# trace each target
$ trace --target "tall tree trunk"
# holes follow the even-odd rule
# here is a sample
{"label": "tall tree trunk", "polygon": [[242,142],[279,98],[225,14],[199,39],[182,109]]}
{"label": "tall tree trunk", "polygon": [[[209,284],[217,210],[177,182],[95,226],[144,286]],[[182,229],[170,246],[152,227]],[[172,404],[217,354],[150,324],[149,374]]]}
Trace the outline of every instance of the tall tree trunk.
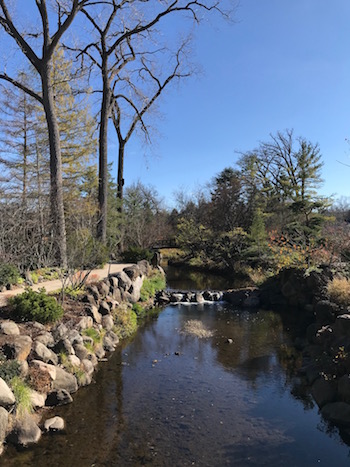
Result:
{"label": "tall tree trunk", "polygon": [[107,150],[107,143],[108,121],[110,109],[111,93],[109,84],[107,65],[103,69],[103,94],[101,108],[101,117],[99,135],[99,174],[98,193],[99,217],[97,227],[97,236],[100,241],[104,243],[106,242],[107,230],[107,203],[108,173]]}
{"label": "tall tree trunk", "polygon": [[43,104],[47,120],[50,152],[50,173],[51,183],[50,194],[51,214],[53,225],[54,237],[58,263],[63,267],[67,267],[66,235],[62,183],[62,167],[60,137],[59,130],[55,108],[53,87],[52,85],[51,70],[52,66],[50,62],[44,65],[41,73],[43,96]]}
{"label": "tall tree trunk", "polygon": [[125,141],[119,141],[118,162],[117,188],[118,212],[122,213],[123,209],[123,198],[124,176],[124,161],[125,145]]}

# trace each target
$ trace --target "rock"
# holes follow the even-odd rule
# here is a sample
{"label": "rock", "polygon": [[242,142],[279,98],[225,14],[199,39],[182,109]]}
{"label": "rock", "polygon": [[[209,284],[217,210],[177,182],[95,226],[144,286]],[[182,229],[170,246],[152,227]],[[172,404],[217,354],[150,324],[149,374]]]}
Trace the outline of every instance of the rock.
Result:
{"label": "rock", "polygon": [[67,338],[72,345],[77,344],[77,343],[81,344],[83,343],[83,339],[81,335],[76,329],[71,329],[73,330],[70,330],[67,336]]}
{"label": "rock", "polygon": [[8,359],[17,359],[18,361],[22,361],[26,360],[31,351],[32,345],[32,339],[28,336],[22,335],[24,336],[16,336],[12,342],[7,342],[3,347],[3,351]]}
{"label": "rock", "polygon": [[54,381],[52,386],[54,390],[64,389],[70,393],[74,393],[78,390],[78,386],[76,377],[72,374],[59,367],[56,367],[56,377]]}
{"label": "rock", "polygon": [[55,342],[55,340],[51,332],[44,332],[37,336],[35,340],[43,344],[48,347],[53,347]]}
{"label": "rock", "polygon": [[170,299],[168,295],[165,291],[161,291],[157,293],[155,299],[156,303],[160,304],[160,305],[169,303],[170,301]]}
{"label": "rock", "polygon": [[337,316],[333,329],[334,329],[334,333],[338,336],[342,336],[349,335],[350,329],[350,314],[344,314]]}
{"label": "rock", "polygon": [[125,291],[128,291],[132,284],[132,282],[130,278],[125,272],[126,271],[121,271],[114,276],[117,277],[119,285],[119,289],[120,288]]}
{"label": "rock", "polygon": [[9,335],[20,335],[20,331],[16,323],[12,321],[9,320],[1,322],[0,326],[0,330],[2,334]]}
{"label": "rock", "polygon": [[114,346],[117,346],[119,343],[119,337],[112,331],[107,331],[106,335],[111,341]]}
{"label": "rock", "polygon": [[45,405],[50,407],[55,406],[65,405],[71,403],[73,400],[69,392],[63,389],[58,389],[60,390],[55,390],[49,393],[47,397]]}
{"label": "rock", "polygon": [[94,366],[90,360],[89,359],[85,359],[81,361],[81,363],[85,372],[89,375],[92,375],[94,371]]}
{"label": "rock", "polygon": [[14,444],[22,446],[26,446],[30,444],[37,443],[41,437],[41,431],[37,425],[34,420],[30,415],[23,416],[23,418],[16,420],[14,429],[9,436],[9,440]]}
{"label": "rock", "polygon": [[82,298],[82,302],[90,304],[92,306],[96,306],[97,304],[97,303],[93,295],[86,293]]}
{"label": "rock", "polygon": [[23,379],[24,378],[28,375],[29,369],[29,365],[27,361],[28,360],[23,360],[25,361],[17,362],[19,363],[19,367],[20,375]]}
{"label": "rock", "polygon": [[314,339],[315,342],[323,347],[327,347],[327,345],[331,342],[334,337],[334,335],[332,327],[328,325],[324,326],[322,326],[322,328],[318,330]]}
{"label": "rock", "polygon": [[31,389],[30,398],[31,402],[33,406],[33,408],[41,408],[45,406],[46,397],[47,396],[39,393],[39,392],[32,390]]}
{"label": "rock", "polygon": [[91,306],[85,308],[86,313],[93,318],[94,322],[98,324],[101,324],[102,320],[102,315],[98,310],[96,306],[92,305],[89,305]]}
{"label": "rock", "polygon": [[213,296],[211,291],[205,290],[207,291],[204,291],[202,295],[203,295],[204,300],[209,301],[213,301]]}
{"label": "rock", "polygon": [[74,344],[74,348],[76,356],[81,360],[84,360],[86,357],[87,359],[88,351],[84,345],[80,344],[76,344],[75,346]]}
{"label": "rock", "polygon": [[91,353],[90,352],[87,356],[87,359],[90,360],[93,365],[93,366],[97,366],[98,362],[98,360],[95,354]]}
{"label": "rock", "polygon": [[94,285],[89,285],[91,286],[87,287],[87,292],[92,295],[96,303],[96,306],[99,302],[100,298],[99,292],[96,286]]}
{"label": "rock", "polygon": [[140,274],[140,276],[135,277],[129,290],[129,292],[131,296],[131,303],[135,303],[139,301],[140,299],[140,294],[143,283],[143,278]]}
{"label": "rock", "polygon": [[173,303],[181,302],[183,299],[183,294],[181,293],[171,293],[170,298],[170,302]]}
{"label": "rock", "polygon": [[104,358],[105,356],[105,351],[102,344],[97,344],[95,347],[94,351],[97,358],[100,359]]}
{"label": "rock", "polygon": [[196,303],[204,303],[205,300],[204,299],[202,293],[198,292],[195,295],[195,299]]}
{"label": "rock", "polygon": [[100,298],[104,299],[105,298],[109,295],[110,289],[110,285],[108,280],[108,283],[102,281],[98,283],[97,286],[98,289],[100,294]]}
{"label": "rock", "polygon": [[55,344],[54,349],[57,354],[62,353],[66,354],[67,355],[74,355],[75,353],[74,349],[71,343],[68,338],[69,337],[67,337],[58,341],[56,345]]}
{"label": "rock", "polygon": [[56,342],[67,337],[68,331],[68,329],[66,325],[62,323],[58,325],[51,331]]}
{"label": "rock", "polygon": [[55,432],[64,430],[65,424],[63,418],[56,416],[55,417],[48,419],[44,422],[44,427],[46,431]]}
{"label": "rock", "polygon": [[46,347],[45,345],[40,342],[36,341],[34,345],[34,356],[36,359],[44,361],[45,363],[49,363],[55,365],[59,364],[58,363],[58,358],[56,354],[51,350]]}
{"label": "rock", "polygon": [[72,365],[76,367],[80,367],[81,361],[76,355],[69,355],[67,358],[68,362]]}
{"label": "rock", "polygon": [[113,276],[109,276],[109,280],[111,289],[112,289],[112,294],[115,288],[116,289],[117,289],[119,285],[119,282],[117,277]]}
{"label": "rock", "polygon": [[115,350],[115,345],[114,345],[112,340],[107,336],[109,335],[105,335],[103,338],[103,348],[107,351],[111,352]]}
{"label": "rock", "polygon": [[38,360],[32,360],[31,363],[31,365],[39,369],[40,370],[45,372],[48,373],[52,381],[56,379],[56,369],[57,367],[53,365],[42,362],[44,361]]}
{"label": "rock", "polygon": [[4,441],[6,437],[8,428],[9,416],[8,412],[7,411],[4,407],[0,407],[0,443],[1,445]]}
{"label": "rock", "polygon": [[147,277],[149,274],[151,270],[151,268],[149,262],[146,260],[142,260],[138,262],[137,261],[137,265],[142,275],[143,275]]}
{"label": "rock", "polygon": [[122,293],[120,288],[115,288],[112,295],[113,299],[117,301],[119,304],[122,300]]}
{"label": "rock", "polygon": [[99,312],[101,315],[102,316],[108,315],[110,312],[110,307],[106,301],[103,301],[100,303]]}
{"label": "rock", "polygon": [[343,375],[338,381],[338,395],[339,399],[345,402],[350,403],[350,376],[348,373],[347,375]]}
{"label": "rock", "polygon": [[79,386],[82,387],[88,386],[92,381],[92,375],[86,374],[88,373],[83,373],[79,379]]}
{"label": "rock", "polygon": [[336,304],[331,302],[327,300],[319,300],[315,305],[315,314],[317,322],[318,322],[324,325],[328,324],[333,323],[337,314],[339,308]]}
{"label": "rock", "polygon": [[12,391],[7,384],[1,377],[0,380],[0,406],[5,407],[12,406],[15,402],[15,397]]}
{"label": "rock", "polygon": [[137,265],[133,265],[124,268],[123,271],[131,280],[131,281],[135,281],[138,277],[142,276],[142,275],[141,271]]}
{"label": "rock", "polygon": [[106,314],[108,315],[103,316],[102,321],[102,327],[107,330],[107,331],[112,330],[113,326],[114,326],[114,322],[113,318],[110,314]]}
{"label": "rock", "polygon": [[324,417],[325,418],[335,424],[345,426],[350,426],[350,404],[343,402],[334,402],[326,405],[322,408],[321,412]]}
{"label": "rock", "polygon": [[235,341],[231,338],[228,338],[227,341],[228,344],[231,344]]}
{"label": "rock", "polygon": [[336,384],[332,381],[328,381],[321,377],[316,380],[313,384],[311,390],[312,395],[316,402],[320,408],[329,403],[335,401],[337,392],[336,389]]}
{"label": "rock", "polygon": [[93,320],[91,316],[84,316],[79,322],[76,327],[77,329],[77,330],[81,331],[85,329],[91,328],[93,325]]}

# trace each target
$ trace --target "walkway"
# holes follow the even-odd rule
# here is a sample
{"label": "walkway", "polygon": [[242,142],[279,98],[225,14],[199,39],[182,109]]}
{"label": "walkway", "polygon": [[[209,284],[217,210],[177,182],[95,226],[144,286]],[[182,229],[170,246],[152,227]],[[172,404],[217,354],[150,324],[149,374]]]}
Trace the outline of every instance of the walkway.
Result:
{"label": "walkway", "polygon": [[[92,270],[90,276],[93,276],[94,280],[100,280],[108,276],[109,273],[116,273],[122,271],[126,267],[131,265],[130,263],[120,264],[111,264],[113,263],[105,265],[104,269],[96,269]],[[45,288],[47,292],[51,292],[59,290],[62,288],[62,282],[58,279],[59,280],[46,281],[35,284],[30,287],[37,292],[40,288]],[[19,287],[12,290],[10,290],[0,293],[0,307],[6,306],[9,298],[19,294],[23,293],[24,289],[23,287]]]}

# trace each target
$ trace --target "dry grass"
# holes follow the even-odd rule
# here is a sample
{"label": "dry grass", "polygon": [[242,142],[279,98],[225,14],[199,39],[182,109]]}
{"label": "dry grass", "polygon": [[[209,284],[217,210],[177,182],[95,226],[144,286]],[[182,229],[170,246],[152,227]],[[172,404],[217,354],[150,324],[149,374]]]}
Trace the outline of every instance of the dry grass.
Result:
{"label": "dry grass", "polygon": [[189,334],[196,336],[199,338],[207,338],[213,336],[214,332],[206,329],[200,320],[189,320],[184,326],[182,330],[182,333]]}
{"label": "dry grass", "polygon": [[331,300],[339,305],[346,306],[350,305],[350,280],[345,278],[335,278],[327,284],[327,289]]}

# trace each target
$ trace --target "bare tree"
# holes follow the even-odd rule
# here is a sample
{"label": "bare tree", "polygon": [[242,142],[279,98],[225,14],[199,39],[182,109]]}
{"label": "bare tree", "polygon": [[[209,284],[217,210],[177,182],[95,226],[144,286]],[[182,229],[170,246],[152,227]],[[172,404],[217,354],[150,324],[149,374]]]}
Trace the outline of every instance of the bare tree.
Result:
{"label": "bare tree", "polygon": [[[160,32],[154,28],[163,23],[165,19],[182,13],[190,18],[192,22],[199,23],[202,12],[210,12],[215,11],[227,16],[220,8],[220,0],[174,0],[159,2],[148,2],[136,0],[106,0],[102,2],[96,2],[92,5],[88,5],[82,9],[95,32],[96,39],[86,44],[80,48],[80,56],[89,58],[92,66],[98,68],[102,81],[102,97],[100,114],[99,147],[99,189],[98,193],[99,207],[98,237],[105,243],[107,227],[107,194],[108,180],[107,157],[107,139],[108,121],[113,109],[114,121],[121,147],[119,160],[121,164],[118,177],[119,187],[119,197],[122,197],[123,168],[124,152],[125,145],[139,122],[143,128],[143,117],[171,80],[176,77],[180,77],[178,62],[172,72],[163,81],[153,74],[144,57],[155,48],[145,49],[149,44],[155,44]],[[133,100],[126,100],[128,95],[120,91],[119,86],[121,82],[124,90],[133,83],[133,79],[126,79],[127,69],[130,76],[135,73],[144,73],[153,83],[157,83],[157,89],[143,101],[141,107],[135,105]],[[121,127],[121,100],[127,103],[134,113],[131,123],[123,137]],[[138,57],[144,61],[142,67],[129,67]],[[179,60],[181,47],[176,55]]]}
{"label": "bare tree", "polygon": [[35,0],[41,23],[40,32],[33,32],[29,33],[20,29],[20,21],[15,19],[8,6],[10,1],[0,0],[0,24],[5,33],[9,35],[40,77],[41,89],[40,93],[29,87],[26,83],[8,75],[4,70],[0,74],[0,79],[4,80],[19,88],[42,104],[45,113],[49,138],[50,152],[50,193],[51,213],[57,258],[59,264],[66,267],[67,261],[65,221],[63,201],[62,178],[62,168],[60,136],[55,106],[55,99],[52,81],[52,63],[53,55],[63,35],[71,25],[76,15],[82,7],[88,4],[88,0],[73,0],[68,8],[67,2],[56,0],[57,12],[57,25],[54,32],[50,31],[51,18],[47,0]]}

